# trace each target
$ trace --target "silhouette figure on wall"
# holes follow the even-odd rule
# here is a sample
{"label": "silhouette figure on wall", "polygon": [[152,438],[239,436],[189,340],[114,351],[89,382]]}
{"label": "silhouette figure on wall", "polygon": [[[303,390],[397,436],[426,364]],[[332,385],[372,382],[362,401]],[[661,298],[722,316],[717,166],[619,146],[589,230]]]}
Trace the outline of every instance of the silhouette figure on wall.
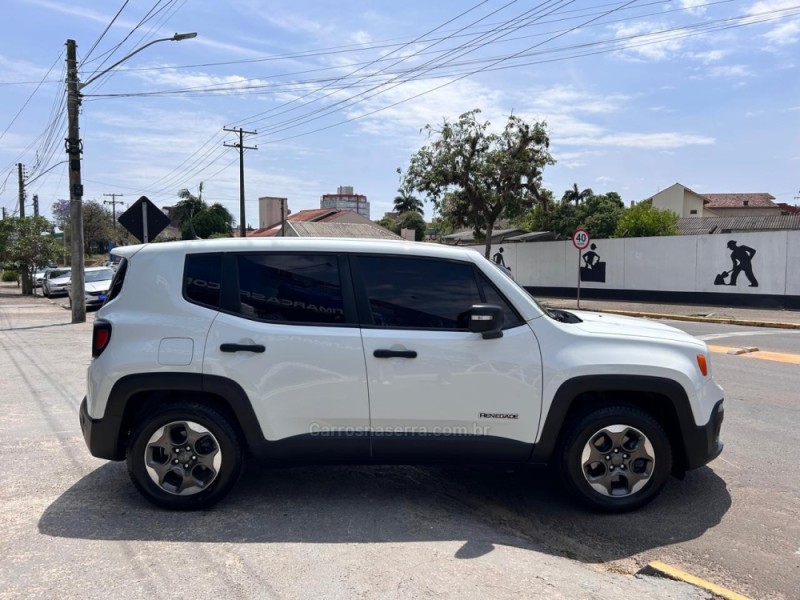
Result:
{"label": "silhouette figure on wall", "polygon": [[585,265],[580,268],[580,280],[588,282],[599,282],[604,283],[606,278],[606,263],[601,261],[599,255],[596,251],[596,244],[592,243],[589,251],[581,255]]}
{"label": "silhouette figure on wall", "polygon": [[[737,245],[737,241],[731,240],[726,245],[731,251],[732,267],[730,271],[724,271],[716,276],[714,282],[715,285],[727,285],[736,286],[738,277],[740,273],[744,273],[749,282],[749,287],[758,287],[758,282],[753,273],[752,268],[752,260],[757,251],[745,245]],[[725,281],[730,274],[730,282]]]}
{"label": "silhouette figure on wall", "polygon": [[502,247],[500,247],[498,252],[496,252],[493,256],[493,260],[496,264],[504,267],[506,266],[504,260],[503,255],[503,251],[504,251]]}

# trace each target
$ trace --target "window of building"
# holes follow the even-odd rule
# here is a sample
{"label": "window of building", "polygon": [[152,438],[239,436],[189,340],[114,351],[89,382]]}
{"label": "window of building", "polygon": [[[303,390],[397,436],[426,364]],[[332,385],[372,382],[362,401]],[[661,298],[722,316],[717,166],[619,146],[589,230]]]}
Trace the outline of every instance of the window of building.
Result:
{"label": "window of building", "polygon": [[468,330],[468,312],[473,305],[482,302],[472,265],[464,263],[416,258],[366,256],[359,259],[374,324],[381,327],[427,329]]}
{"label": "window of building", "polygon": [[333,255],[293,254],[262,254],[248,253],[237,256],[239,280],[240,313],[249,318],[273,322],[316,324],[339,324],[345,322],[343,299],[337,257]]}

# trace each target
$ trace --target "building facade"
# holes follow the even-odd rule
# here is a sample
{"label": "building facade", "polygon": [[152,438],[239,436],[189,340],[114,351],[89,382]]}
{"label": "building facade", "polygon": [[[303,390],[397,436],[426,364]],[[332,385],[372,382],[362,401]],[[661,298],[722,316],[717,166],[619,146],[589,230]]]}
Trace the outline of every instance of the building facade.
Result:
{"label": "building facade", "polygon": [[361,194],[355,194],[352,186],[338,186],[336,194],[325,194],[321,197],[320,208],[330,208],[338,210],[349,211],[355,212],[368,219],[370,218],[370,206],[366,196]]}

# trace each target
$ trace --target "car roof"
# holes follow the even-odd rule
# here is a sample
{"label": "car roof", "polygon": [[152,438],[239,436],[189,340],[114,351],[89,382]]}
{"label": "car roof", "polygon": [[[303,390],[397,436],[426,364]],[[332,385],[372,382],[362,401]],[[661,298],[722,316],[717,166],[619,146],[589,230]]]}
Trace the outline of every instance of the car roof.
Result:
{"label": "car roof", "polygon": [[349,238],[318,238],[274,237],[270,238],[221,238],[206,240],[195,240],[155,243],[131,246],[115,247],[114,254],[128,258],[139,252],[174,252],[180,254],[186,254],[216,252],[266,251],[300,251],[370,253],[433,257],[475,260],[476,250],[434,243],[414,242],[403,240],[384,240]]}

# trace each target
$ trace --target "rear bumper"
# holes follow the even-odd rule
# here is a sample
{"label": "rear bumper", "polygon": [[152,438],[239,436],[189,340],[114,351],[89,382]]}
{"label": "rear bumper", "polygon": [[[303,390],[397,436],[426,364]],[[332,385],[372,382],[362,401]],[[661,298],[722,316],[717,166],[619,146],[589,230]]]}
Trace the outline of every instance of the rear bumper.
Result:
{"label": "rear bumper", "polygon": [[698,468],[710,462],[718,456],[723,451],[723,444],[720,440],[720,430],[724,417],[723,398],[715,404],[708,422],[704,425],[692,427],[689,431],[684,431],[684,442],[686,453],[686,460],[685,469],[689,470]]}
{"label": "rear bumper", "polygon": [[94,420],[89,416],[86,397],[84,397],[79,410],[80,423],[85,442],[91,454],[96,457],[114,461],[122,460],[124,456],[119,447],[118,441],[121,422],[121,417],[109,415],[101,419]]}

